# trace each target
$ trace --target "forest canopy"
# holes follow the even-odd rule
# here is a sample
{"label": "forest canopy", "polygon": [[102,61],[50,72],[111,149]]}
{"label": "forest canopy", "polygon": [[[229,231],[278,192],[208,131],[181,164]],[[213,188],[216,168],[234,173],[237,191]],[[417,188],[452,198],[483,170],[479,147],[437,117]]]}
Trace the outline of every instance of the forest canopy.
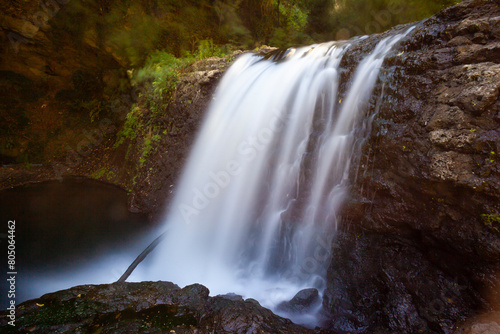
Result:
{"label": "forest canopy", "polygon": [[131,66],[143,65],[148,55],[157,50],[165,51],[178,57],[193,55],[201,49],[214,48],[219,51],[234,49],[250,49],[264,44],[281,47],[340,39],[347,39],[354,36],[381,32],[395,25],[419,20],[432,15],[443,8],[459,2],[455,0],[245,0],[137,0],[75,0],[68,3],[65,8],[69,15],[58,15],[53,23],[56,29],[61,28],[71,33],[78,39],[88,38],[89,27],[94,30],[93,34],[97,45],[110,47],[125,64]]}

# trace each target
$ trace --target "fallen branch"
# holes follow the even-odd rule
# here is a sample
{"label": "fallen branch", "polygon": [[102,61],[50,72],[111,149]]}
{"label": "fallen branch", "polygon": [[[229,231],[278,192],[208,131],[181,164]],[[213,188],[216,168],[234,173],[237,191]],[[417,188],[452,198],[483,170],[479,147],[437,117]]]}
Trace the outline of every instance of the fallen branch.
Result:
{"label": "fallen branch", "polygon": [[127,269],[123,275],[116,281],[119,282],[125,282],[127,279],[139,264],[144,260],[147,255],[153,251],[156,247],[163,239],[166,233],[167,232],[164,232],[154,240],[149,245],[133,262]]}

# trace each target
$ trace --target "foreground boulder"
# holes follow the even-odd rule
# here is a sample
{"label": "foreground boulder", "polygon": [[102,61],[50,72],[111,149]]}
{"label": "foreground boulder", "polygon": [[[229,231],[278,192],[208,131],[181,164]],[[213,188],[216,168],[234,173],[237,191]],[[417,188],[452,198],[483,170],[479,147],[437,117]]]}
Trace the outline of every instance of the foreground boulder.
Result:
{"label": "foreground boulder", "polygon": [[309,289],[304,289],[298,292],[290,301],[283,302],[277,307],[281,310],[290,313],[297,313],[306,312],[310,311],[316,307],[320,304],[320,299],[318,290],[314,288],[307,288]]}
{"label": "foreground boulder", "polygon": [[279,317],[253,300],[237,301],[222,297],[209,297],[209,290],[204,286],[196,284],[181,288],[171,282],[144,282],[140,283],[117,283],[105,285],[85,285],[45,295],[38,299],[25,302],[16,308],[16,327],[8,326],[7,312],[3,312],[0,317],[0,325],[3,333],[105,333],[235,333],[319,333],[294,324],[290,320]]}

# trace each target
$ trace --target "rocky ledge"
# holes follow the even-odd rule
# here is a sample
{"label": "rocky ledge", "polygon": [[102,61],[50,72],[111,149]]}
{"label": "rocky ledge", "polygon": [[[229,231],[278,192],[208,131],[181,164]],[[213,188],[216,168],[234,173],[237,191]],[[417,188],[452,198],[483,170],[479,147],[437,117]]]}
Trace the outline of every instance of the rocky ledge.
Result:
{"label": "rocky ledge", "polygon": [[142,282],[140,283],[117,283],[105,285],[85,285],[45,295],[38,299],[25,302],[17,307],[15,317],[15,327],[9,325],[9,312],[3,311],[0,315],[0,325],[3,333],[118,333],[126,334],[149,333],[260,333],[327,333],[319,330],[310,330],[294,324],[290,320],[279,317],[253,299],[241,300],[232,295],[226,296],[209,297],[209,290],[204,286],[196,284],[180,288],[171,282]]}

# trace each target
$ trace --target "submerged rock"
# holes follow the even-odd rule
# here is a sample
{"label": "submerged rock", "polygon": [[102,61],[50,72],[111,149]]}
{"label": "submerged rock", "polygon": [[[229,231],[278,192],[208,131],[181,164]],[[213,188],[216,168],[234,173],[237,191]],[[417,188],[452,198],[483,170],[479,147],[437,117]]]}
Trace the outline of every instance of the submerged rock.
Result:
{"label": "submerged rock", "polygon": [[256,303],[228,299],[222,296],[210,297],[208,289],[202,285],[196,284],[181,288],[171,282],[144,282],[140,283],[117,283],[105,285],[85,285],[45,295],[38,299],[25,302],[16,308],[16,327],[8,326],[7,312],[0,313],[0,325],[3,329],[2,333],[56,333],[61,332],[82,333],[178,333],[316,333],[315,331],[293,324],[290,320],[279,317]]}

